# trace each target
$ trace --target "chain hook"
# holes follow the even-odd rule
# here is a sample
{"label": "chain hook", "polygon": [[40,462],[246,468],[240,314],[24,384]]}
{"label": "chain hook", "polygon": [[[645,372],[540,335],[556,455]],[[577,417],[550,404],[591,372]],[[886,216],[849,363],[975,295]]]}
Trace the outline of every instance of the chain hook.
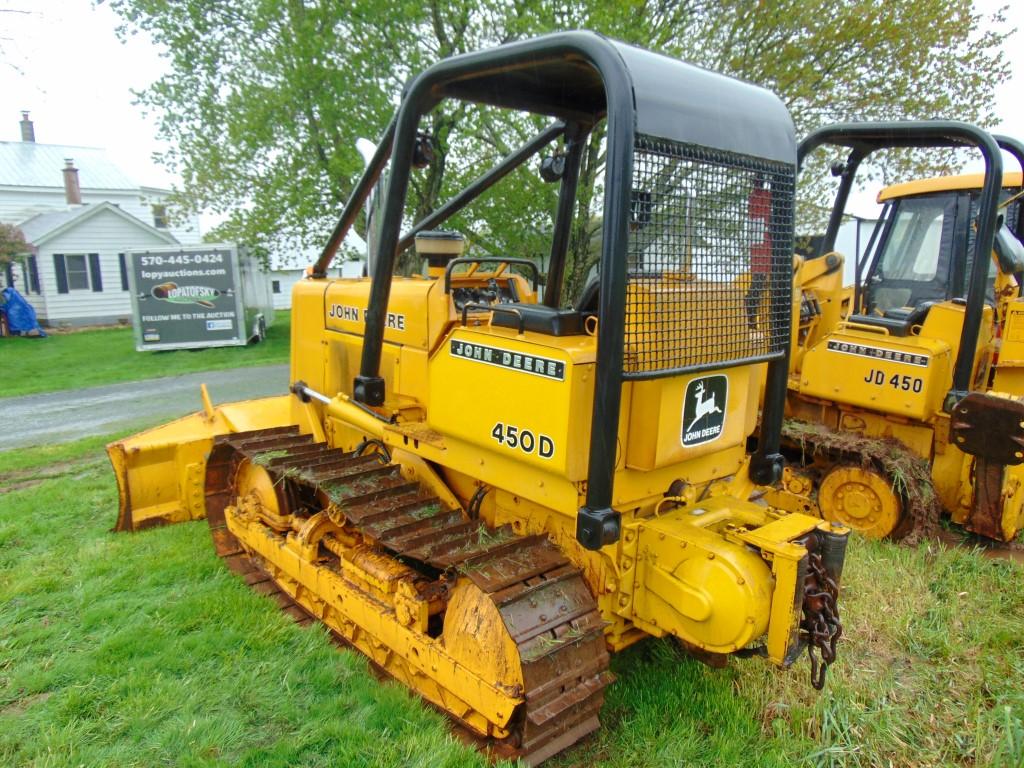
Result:
{"label": "chain hook", "polygon": [[817,690],[823,689],[828,668],[835,660],[837,643],[843,633],[837,602],[840,589],[825,567],[820,552],[810,551],[808,557],[808,570],[804,583],[803,616],[800,627],[802,635],[806,641],[811,667],[811,684]]}

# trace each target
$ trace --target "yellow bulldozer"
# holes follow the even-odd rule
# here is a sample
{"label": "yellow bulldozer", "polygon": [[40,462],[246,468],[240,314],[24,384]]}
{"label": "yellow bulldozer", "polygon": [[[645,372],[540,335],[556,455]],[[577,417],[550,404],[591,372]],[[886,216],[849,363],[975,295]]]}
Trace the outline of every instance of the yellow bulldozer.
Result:
{"label": "yellow bulldozer", "polygon": [[[953,522],[989,539],[1011,542],[1024,525],[1024,300],[1021,296],[1024,262],[1020,172],[1003,173],[1002,148],[1024,166],[1024,144],[959,122],[851,123],[825,127],[809,135],[800,145],[800,160],[823,145],[850,152],[832,171],[841,181],[817,258],[795,260],[792,341],[784,450],[790,460],[781,483],[767,495],[771,504],[820,515],[871,537],[899,537],[932,529],[944,509]],[[843,256],[833,250],[845,206],[860,162],[874,151],[895,148],[951,148],[975,148],[985,160],[984,173],[919,180],[885,187],[877,196],[884,209],[857,267],[855,284],[843,287]]]}
{"label": "yellow bulldozer", "polygon": [[[292,292],[291,395],[214,407],[204,393],[204,411],[108,446],[120,489],[119,531],[206,517],[218,555],[301,621],[316,619],[383,670],[445,712],[499,753],[539,763],[597,728],[612,652],[648,637],[670,637],[707,663],[756,654],[784,668],[809,651],[813,685],[820,687],[841,631],[836,603],[848,528],[757,502],[755,488],[781,477],[779,446],[788,368],[796,142],[791,118],[780,100],[766,90],[589,33],[569,31],[443,60],[412,80],[318,262]],[[549,125],[424,219],[402,230],[410,176],[430,150],[418,128],[421,118],[444,99],[543,116]],[[464,254],[461,234],[439,227],[549,146],[555,154],[543,168],[560,183],[543,290],[533,260]],[[594,129],[607,130],[599,280],[575,306],[563,299],[562,289],[582,153]],[[327,267],[361,209],[386,176],[377,207],[369,278],[327,279]],[[743,286],[756,259],[767,331],[748,328]],[[395,276],[396,258],[412,246],[426,263],[425,275]],[[766,393],[760,448],[748,455],[762,388]]]}

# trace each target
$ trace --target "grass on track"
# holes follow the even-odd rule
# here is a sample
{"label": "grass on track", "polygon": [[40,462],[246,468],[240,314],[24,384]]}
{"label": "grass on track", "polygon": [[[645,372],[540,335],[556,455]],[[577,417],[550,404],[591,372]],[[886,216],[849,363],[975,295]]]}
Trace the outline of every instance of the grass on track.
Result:
{"label": "grass on track", "polygon": [[[116,514],[116,490],[97,438],[68,446],[0,454],[0,490],[16,476],[20,489],[0,494],[0,766],[486,766],[484,760],[449,736],[444,720],[397,686],[378,682],[355,653],[337,651],[322,629],[300,629],[223,567],[212,552],[205,523],[191,523],[129,535],[108,533]],[[805,659],[787,674],[758,660],[732,661],[726,670],[711,670],[680,654],[668,642],[649,641],[614,657],[617,682],[609,689],[600,733],[552,762],[554,766],[913,766],[938,765],[1024,767],[1024,569],[1012,563],[986,560],[971,552],[854,541],[849,552],[844,599],[846,633],[823,695],[810,689]]]}
{"label": "grass on track", "polygon": [[7,372],[0,397],[6,397],[131,381],[203,371],[287,362],[289,354],[290,311],[278,311],[264,341],[242,347],[224,347],[195,350],[137,352],[132,329],[119,327],[67,333],[55,333],[45,338],[12,337],[0,338],[0,370]]}

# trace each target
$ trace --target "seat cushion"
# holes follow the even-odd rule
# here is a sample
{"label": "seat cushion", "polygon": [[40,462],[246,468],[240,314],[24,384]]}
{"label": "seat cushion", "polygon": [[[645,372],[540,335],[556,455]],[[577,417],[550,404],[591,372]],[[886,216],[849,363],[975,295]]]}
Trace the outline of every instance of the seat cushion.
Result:
{"label": "seat cushion", "polygon": [[492,326],[518,328],[520,315],[525,330],[555,336],[582,335],[584,331],[582,315],[575,310],[548,307],[544,305],[516,303],[496,305],[492,316]]}

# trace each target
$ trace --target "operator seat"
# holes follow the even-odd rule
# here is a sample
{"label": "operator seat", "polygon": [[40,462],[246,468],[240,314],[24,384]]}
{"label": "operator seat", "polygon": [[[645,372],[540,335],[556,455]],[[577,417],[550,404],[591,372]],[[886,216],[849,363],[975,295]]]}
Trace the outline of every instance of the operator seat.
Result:
{"label": "operator seat", "polygon": [[542,304],[529,304],[519,303],[494,311],[491,322],[493,326],[518,328],[521,322],[523,329],[534,332],[554,336],[582,335],[586,333],[584,323],[588,316],[596,315],[598,311],[600,282],[596,275],[588,279],[574,308],[565,309],[548,307]]}
{"label": "operator seat", "polygon": [[886,309],[882,315],[873,315],[853,314],[848,317],[849,322],[878,327],[886,329],[891,336],[905,337],[911,335],[914,327],[922,325],[931,307],[939,302],[933,300],[926,300],[913,307],[905,307]]}

